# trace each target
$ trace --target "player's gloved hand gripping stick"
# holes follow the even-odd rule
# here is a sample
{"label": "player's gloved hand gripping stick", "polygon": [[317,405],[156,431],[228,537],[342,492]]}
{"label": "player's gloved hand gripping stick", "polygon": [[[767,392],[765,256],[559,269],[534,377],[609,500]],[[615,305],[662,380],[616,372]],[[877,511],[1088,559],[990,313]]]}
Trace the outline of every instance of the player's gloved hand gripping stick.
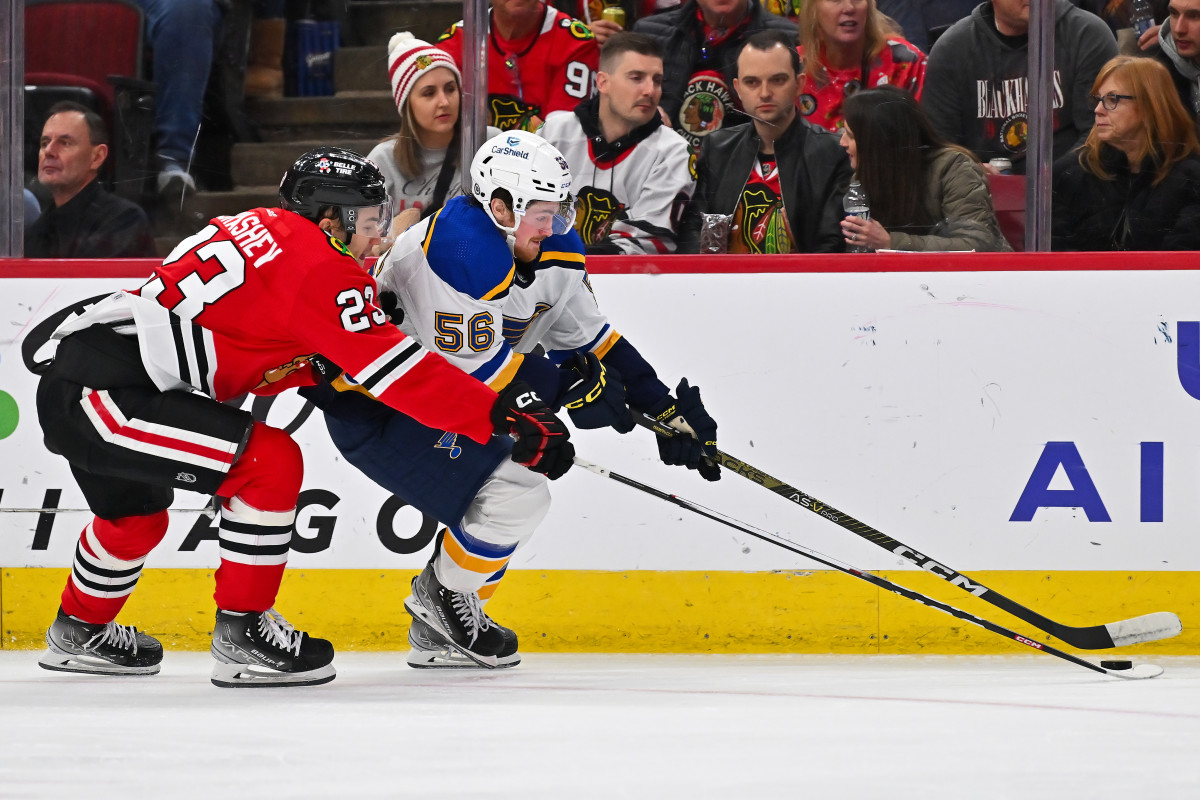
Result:
{"label": "player's gloved hand gripping stick", "polygon": [[704,407],[698,387],[690,385],[685,377],[677,387],[675,397],[669,395],[646,413],[664,430],[672,433],[679,432],[684,435],[659,436],[658,441],[660,458],[665,464],[685,466],[689,469],[698,471],[705,480],[715,481],[720,479],[720,470],[718,465],[717,424]]}
{"label": "player's gloved hand gripping stick", "polygon": [[[854,534],[888,551],[914,562],[928,571],[989,603],[1077,648],[1084,649],[1103,649],[1126,646],[1175,636],[1183,631],[1178,615],[1170,612],[1158,612],[1102,625],[1076,627],[1056,622],[1021,605],[1003,595],[927,556],[841,511],[727,453],[713,447],[717,463],[805,509],[831,521]],[[640,415],[636,421],[657,433],[660,441],[686,437],[655,419]]]}
{"label": "player's gloved hand gripping stick", "polygon": [[501,391],[491,413],[491,420],[497,434],[514,436],[512,456],[514,461],[554,480],[562,476],[571,467],[575,449],[570,442],[568,429],[553,413],[529,385],[521,381],[513,381]]}

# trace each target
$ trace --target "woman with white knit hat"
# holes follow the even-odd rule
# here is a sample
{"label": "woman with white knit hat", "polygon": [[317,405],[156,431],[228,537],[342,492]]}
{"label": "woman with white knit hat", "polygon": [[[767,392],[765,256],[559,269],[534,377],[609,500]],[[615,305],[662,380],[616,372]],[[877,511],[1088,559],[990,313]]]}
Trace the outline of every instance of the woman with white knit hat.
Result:
{"label": "woman with white knit hat", "polygon": [[[459,150],[461,94],[459,69],[448,54],[406,32],[399,32],[391,38],[388,48],[389,75],[394,99],[401,119],[399,130],[372,149],[367,157],[382,170],[397,218],[393,228],[403,229],[420,218],[434,212],[449,198],[462,194]],[[499,132],[489,129],[489,137]]]}

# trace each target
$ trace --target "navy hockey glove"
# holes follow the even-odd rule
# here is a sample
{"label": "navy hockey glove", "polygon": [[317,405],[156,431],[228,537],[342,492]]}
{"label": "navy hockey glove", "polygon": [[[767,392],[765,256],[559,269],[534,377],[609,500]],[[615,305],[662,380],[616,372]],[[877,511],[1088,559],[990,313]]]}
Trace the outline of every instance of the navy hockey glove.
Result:
{"label": "navy hockey glove", "polygon": [[574,379],[560,401],[567,411],[573,424],[580,429],[596,429],[611,426],[620,434],[628,433],[636,426],[626,401],[626,391],[617,369],[606,365],[593,353],[577,353],[559,368],[572,371]]}
{"label": "navy hockey glove", "polygon": [[679,465],[698,470],[703,478],[709,481],[720,480],[716,436],[717,424],[704,408],[698,387],[690,386],[685,377],[677,386],[675,399],[669,395],[649,412],[658,421],[680,431],[678,435],[671,437],[658,436],[660,459],[667,465]]}
{"label": "navy hockey glove", "polygon": [[573,464],[574,448],[569,439],[569,429],[553,413],[527,383],[517,381],[511,383],[501,391],[490,415],[496,434],[512,436],[515,440],[511,458],[518,463],[553,480],[564,475]]}

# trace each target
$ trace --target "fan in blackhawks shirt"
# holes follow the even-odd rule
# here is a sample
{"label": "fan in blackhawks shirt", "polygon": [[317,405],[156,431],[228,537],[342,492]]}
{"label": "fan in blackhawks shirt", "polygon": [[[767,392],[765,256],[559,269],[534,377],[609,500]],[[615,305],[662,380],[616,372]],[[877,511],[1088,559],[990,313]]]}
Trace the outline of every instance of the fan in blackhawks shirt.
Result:
{"label": "fan in blackhawks shirt", "polygon": [[661,100],[662,54],[656,40],[640,34],[621,31],[612,35],[602,48],[597,83],[599,95],[578,105],[573,112],[553,112],[539,133],[562,153],[576,179],[572,188],[576,195],[576,227],[588,253],[668,253],[676,251],[676,225],[695,188],[695,160],[685,140],[675,131],[663,124],[657,108]]}
{"label": "fan in blackhawks shirt", "polygon": [[[552,477],[563,473],[574,455],[565,428],[525,385],[498,395],[399,331],[376,303],[376,283],[360,266],[364,255],[385,234],[390,217],[383,177],[371,163],[349,151],[325,147],[302,156],[285,175],[280,188],[281,208],[261,208],[217,219],[179,244],[142,286],[65,309],[33,329],[23,349],[28,366],[41,376],[36,406],[48,449],[66,458],[95,518],[83,531],[41,666],[56,671],[125,675],[158,673],[164,650],[157,639],[113,621],[136,586],[144,560],[166,533],[174,488],[220,497],[218,530],[221,564],[216,573],[213,683],[221,687],[320,684],[334,679],[333,646],[296,629],[272,609],[288,557],[303,471],[300,449],[285,432],[254,420],[251,414],[224,402],[247,394],[269,395],[334,375],[419,421],[485,443],[496,433],[518,437],[512,458]],[[36,360],[47,339],[59,343],[50,360]]]}
{"label": "fan in blackhawks shirt", "polygon": [[[582,100],[592,96],[593,74],[598,64],[598,46],[592,33],[584,24],[538,0],[494,0],[490,14],[488,61],[488,124],[503,131],[516,129],[535,131],[551,111],[572,109]],[[438,38],[437,46],[447,52],[461,69],[463,40],[461,20]]]}
{"label": "fan in blackhawks shirt", "polygon": [[890,85],[907,91],[919,101],[925,77],[926,57],[919,49],[886,27],[884,17],[877,9],[875,0],[851,3],[817,1],[803,4],[799,24],[801,43],[798,50],[803,63],[804,89],[799,101],[799,111],[813,123],[836,133],[843,124],[843,104],[846,98],[862,89]]}

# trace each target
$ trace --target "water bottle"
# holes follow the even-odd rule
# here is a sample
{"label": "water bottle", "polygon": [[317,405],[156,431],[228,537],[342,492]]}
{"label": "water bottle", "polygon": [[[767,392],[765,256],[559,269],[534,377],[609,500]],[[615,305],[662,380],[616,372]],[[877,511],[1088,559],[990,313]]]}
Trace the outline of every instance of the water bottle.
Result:
{"label": "water bottle", "polygon": [[1132,0],[1131,5],[1131,23],[1138,37],[1145,33],[1149,28],[1155,24],[1151,3],[1147,0]]}
{"label": "water bottle", "polygon": [[[843,204],[846,215],[859,217],[865,220],[870,220],[869,198],[857,180],[850,184],[844,199]],[[865,245],[855,243],[848,247],[848,252],[861,253],[870,252]]]}

